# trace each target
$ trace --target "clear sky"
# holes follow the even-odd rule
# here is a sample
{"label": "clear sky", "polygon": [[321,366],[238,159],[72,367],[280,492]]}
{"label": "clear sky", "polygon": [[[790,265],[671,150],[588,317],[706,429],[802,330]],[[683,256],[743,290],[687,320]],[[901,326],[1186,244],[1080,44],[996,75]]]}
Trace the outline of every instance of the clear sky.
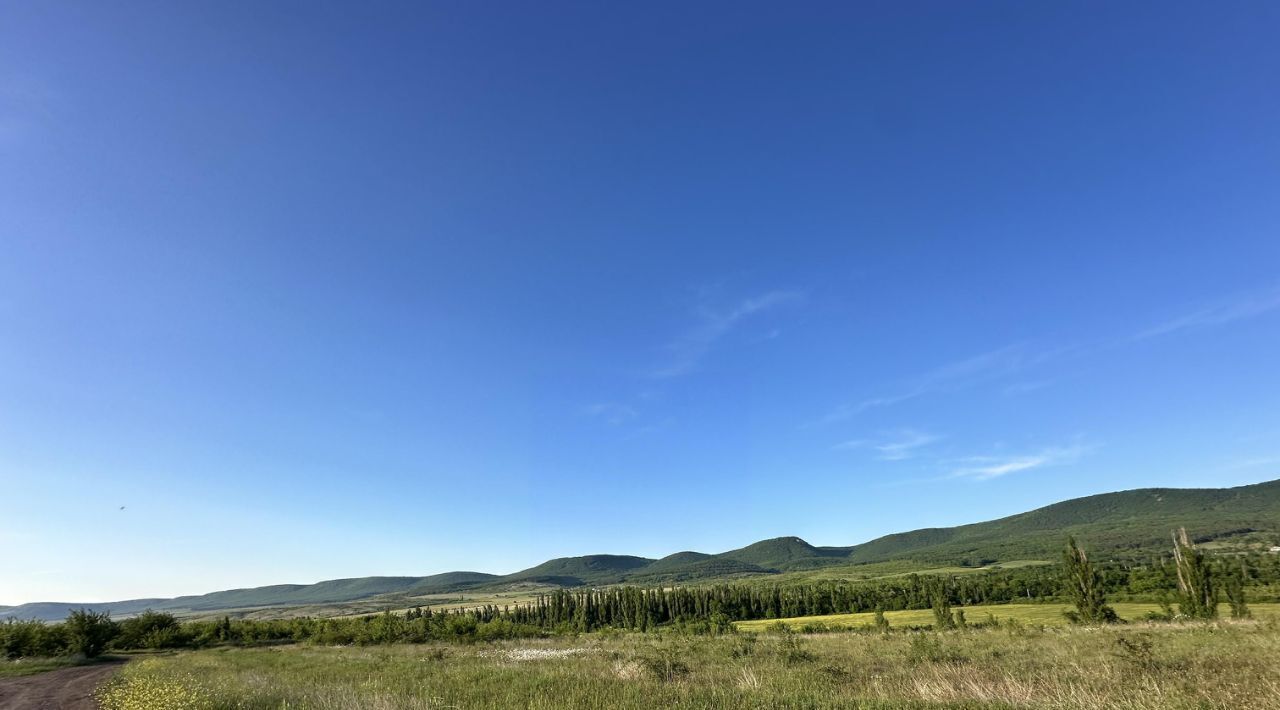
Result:
{"label": "clear sky", "polygon": [[1280,478],[1280,5],[1270,2],[940,2],[734,3],[327,3],[299,2],[7,3],[0,11],[0,603],[109,600],[351,576],[473,570],[507,573],[563,554],[717,552],[780,534],[840,546],[907,529],[980,521],[1087,494],[1144,486],[1226,486]]}

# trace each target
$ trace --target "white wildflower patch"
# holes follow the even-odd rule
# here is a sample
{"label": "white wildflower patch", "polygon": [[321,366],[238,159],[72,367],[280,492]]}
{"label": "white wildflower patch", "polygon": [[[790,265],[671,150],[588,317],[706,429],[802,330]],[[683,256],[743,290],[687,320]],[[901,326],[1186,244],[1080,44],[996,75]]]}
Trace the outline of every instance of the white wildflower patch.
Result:
{"label": "white wildflower patch", "polygon": [[519,648],[482,652],[480,656],[495,657],[510,661],[529,661],[559,659],[573,657],[589,653],[592,649],[579,647],[577,648]]}

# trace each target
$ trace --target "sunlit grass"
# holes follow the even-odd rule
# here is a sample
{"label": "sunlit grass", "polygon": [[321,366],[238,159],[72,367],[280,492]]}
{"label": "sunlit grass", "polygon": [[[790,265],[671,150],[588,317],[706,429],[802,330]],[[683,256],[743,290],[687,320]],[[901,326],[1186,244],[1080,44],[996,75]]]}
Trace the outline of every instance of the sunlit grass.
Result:
{"label": "sunlit grass", "polygon": [[[1001,621],[1011,620],[1030,625],[1065,626],[1068,622],[1063,613],[1073,608],[1067,604],[1003,604],[961,607],[970,623],[982,622],[992,618]],[[798,617],[776,620],[754,620],[735,623],[741,631],[762,631],[780,621],[799,630],[807,625],[823,624],[829,626],[862,627],[874,624],[874,612]],[[891,626],[912,627],[930,626],[934,621],[933,611],[924,610],[886,611],[885,615]],[[1158,604],[1119,602],[1111,605],[1122,619],[1130,621],[1142,621],[1149,613],[1161,611]],[[1260,619],[1280,619],[1280,604],[1250,604],[1254,617]],[[1229,614],[1229,608],[1223,603],[1219,613],[1225,617]]]}
{"label": "sunlit grass", "polygon": [[595,634],[573,638],[468,646],[431,645],[336,648],[302,646],[264,649],[221,649],[177,654],[130,666],[104,697],[104,710],[128,710],[149,693],[194,710],[293,708],[696,708],[749,707],[1004,708],[1008,707],[1165,709],[1170,708],[1280,708],[1280,679],[1275,674],[1275,658],[1280,657],[1280,628],[1273,621],[1207,624],[1148,624],[1103,628],[1017,626],[947,632],[839,633],[814,635],[740,634],[717,637],[629,634]]}

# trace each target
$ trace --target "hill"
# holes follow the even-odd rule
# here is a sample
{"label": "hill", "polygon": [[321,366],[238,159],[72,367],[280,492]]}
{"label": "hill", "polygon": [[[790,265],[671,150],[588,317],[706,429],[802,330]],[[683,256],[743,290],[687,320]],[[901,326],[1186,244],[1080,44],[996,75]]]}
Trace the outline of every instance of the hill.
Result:
{"label": "hill", "polygon": [[450,572],[422,577],[406,591],[410,594],[432,594],[456,592],[474,588],[501,579],[498,575],[484,573],[464,572]]}
{"label": "hill", "polygon": [[630,572],[644,568],[653,563],[652,559],[640,557],[620,555],[601,555],[584,556],[553,559],[531,568],[507,576],[501,579],[508,582],[526,581],[555,584],[562,586],[581,586],[587,584],[610,584],[624,581]]}
{"label": "hill", "polygon": [[850,548],[818,548],[797,537],[779,537],[758,542],[740,549],[722,553],[718,557],[754,565],[766,569],[783,570],[809,567],[823,564],[830,560],[843,560],[847,559]]}
{"label": "hill", "polygon": [[0,608],[0,618],[62,619],[70,608],[88,607],[123,617],[149,608],[183,614],[200,614],[268,607],[287,608],[375,599],[386,609],[433,602],[423,596],[551,586],[602,586],[621,583],[646,584],[692,583],[829,568],[832,575],[890,563],[901,570],[980,565],[1021,560],[1055,560],[1067,534],[1077,536],[1100,558],[1133,558],[1168,549],[1169,530],[1185,525],[1198,542],[1280,544],[1280,480],[1226,489],[1142,489],[1089,496],[990,521],[948,528],[928,528],[889,535],[848,547],[816,547],[797,537],[773,538],[718,554],[684,551],[659,559],[622,555],[593,555],[559,558],[505,576],[462,571],[419,577],[365,577],[231,590],[170,599],[143,599],[97,604],[42,602]]}
{"label": "hill", "polygon": [[1082,539],[1098,554],[1123,557],[1167,548],[1170,530],[1183,525],[1201,542],[1248,533],[1280,534],[1280,480],[1228,489],[1142,489],[1097,495],[1070,500],[993,521],[948,528],[924,529],[882,537],[850,548],[847,562],[862,563],[907,559],[933,563],[1036,558],[1055,554],[1068,533]]}

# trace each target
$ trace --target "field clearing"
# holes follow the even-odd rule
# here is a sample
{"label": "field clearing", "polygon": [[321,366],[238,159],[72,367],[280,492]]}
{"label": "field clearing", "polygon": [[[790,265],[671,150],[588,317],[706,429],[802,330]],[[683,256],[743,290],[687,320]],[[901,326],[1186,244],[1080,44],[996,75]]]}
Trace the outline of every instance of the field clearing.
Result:
{"label": "field clearing", "polygon": [[1041,560],[1011,560],[984,566],[930,566],[908,561],[900,561],[827,566],[814,569],[789,571],[761,577],[769,583],[809,582],[830,580],[835,581],[866,581],[907,576],[912,574],[927,575],[939,574],[954,575],[976,574],[1000,570],[1049,565],[1054,563]]}
{"label": "field clearing", "polygon": [[186,652],[132,663],[100,695],[104,710],[128,710],[147,697],[182,699],[179,707],[190,710],[334,709],[520,708],[1056,708],[1123,708],[1129,710],[1212,708],[1280,708],[1280,678],[1273,672],[1280,649],[1280,627],[1273,622],[1227,622],[1214,624],[1165,624],[1102,628],[1006,628],[941,632],[843,633],[812,635],[744,634],[702,638],[669,634],[594,634],[554,639],[465,646],[437,644],[358,647],[302,646]]}
{"label": "field clearing", "polygon": [[442,593],[413,596],[399,595],[385,595],[358,601],[223,609],[211,611],[175,610],[175,616],[184,620],[208,620],[227,616],[233,619],[262,620],[275,620],[306,616],[318,618],[344,618],[369,615],[389,611],[402,614],[414,607],[429,608],[438,611],[476,608],[491,605],[498,606],[535,603],[539,593],[557,588],[550,585],[511,591]]}
{"label": "field clearing", "polygon": [[[1073,608],[1068,604],[1002,604],[955,607],[964,610],[968,623],[978,623],[994,618],[1000,621],[1011,620],[1030,625],[1065,626],[1069,623],[1063,613]],[[861,613],[799,617],[736,622],[734,626],[743,631],[763,631],[780,621],[797,630],[809,624],[855,627],[874,625],[874,612]],[[930,609],[918,610],[886,611],[884,614],[891,626],[922,627],[931,625],[934,621],[933,613]],[[1110,605],[1125,621],[1142,621],[1149,612],[1160,612],[1159,604],[1152,603],[1118,602]],[[1259,620],[1280,620],[1280,603],[1259,603],[1249,605],[1254,617]],[[1229,615],[1229,606],[1221,604],[1218,613],[1225,618]]]}

